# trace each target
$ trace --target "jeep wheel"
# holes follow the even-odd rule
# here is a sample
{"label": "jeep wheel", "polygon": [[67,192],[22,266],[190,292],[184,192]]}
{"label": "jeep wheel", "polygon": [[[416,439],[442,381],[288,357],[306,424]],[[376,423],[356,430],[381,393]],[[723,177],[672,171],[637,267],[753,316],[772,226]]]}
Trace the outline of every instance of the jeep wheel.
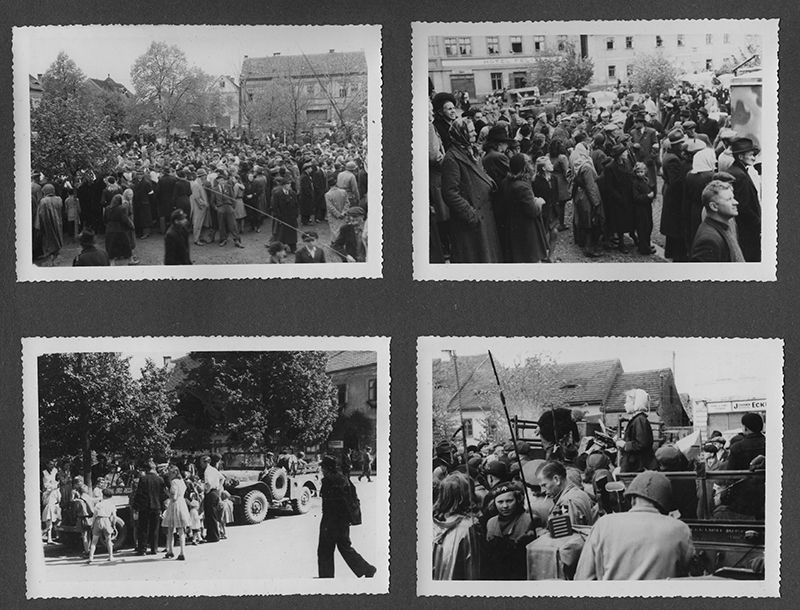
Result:
{"label": "jeep wheel", "polygon": [[[127,540],[128,532],[127,526],[122,518],[117,517],[115,523],[116,534],[113,540],[113,548],[115,552],[119,551],[125,544]],[[101,537],[99,541],[105,549],[106,547],[105,538]]]}
{"label": "jeep wheel", "polygon": [[306,486],[300,489],[299,497],[292,500],[291,503],[292,510],[294,514],[304,514],[308,512],[310,508],[310,504],[312,495],[310,491]]}
{"label": "jeep wheel", "polygon": [[288,480],[286,472],[283,468],[273,467],[268,471],[263,480],[269,488],[273,501],[279,501],[285,497],[287,490]]}
{"label": "jeep wheel", "polygon": [[269,506],[266,496],[260,491],[256,490],[252,490],[244,496],[242,504],[242,512],[245,523],[250,524],[256,524],[260,523],[266,518]]}

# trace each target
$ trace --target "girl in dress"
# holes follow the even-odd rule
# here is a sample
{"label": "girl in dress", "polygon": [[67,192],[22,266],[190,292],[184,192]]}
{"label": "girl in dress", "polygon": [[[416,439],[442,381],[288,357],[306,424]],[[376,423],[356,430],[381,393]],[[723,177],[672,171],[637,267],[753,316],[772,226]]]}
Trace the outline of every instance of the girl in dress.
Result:
{"label": "girl in dress", "polygon": [[167,470],[167,478],[169,482],[169,503],[165,511],[162,523],[167,529],[167,550],[164,558],[173,558],[174,535],[177,530],[179,536],[180,552],[177,560],[185,560],[185,528],[192,523],[189,509],[185,500],[186,486],[176,465],[170,465]]}
{"label": "girl in dress", "polygon": [[111,498],[113,494],[110,489],[106,488],[102,490],[103,499],[98,502],[94,508],[94,519],[91,530],[92,534],[92,539],[89,551],[89,556],[88,563],[93,563],[95,551],[99,538],[103,537],[109,553],[108,561],[113,561],[113,539],[116,532],[115,528],[116,518],[116,506]]}
{"label": "girl in dress", "polygon": [[53,544],[52,532],[54,523],[60,520],[61,516],[60,504],[61,496],[57,479],[57,475],[58,471],[54,462],[51,460],[46,463],[46,467],[42,472],[42,514],[41,519],[44,525],[43,535],[46,536],[46,544]]}
{"label": "girl in dress", "polygon": [[221,506],[221,518],[220,522],[221,538],[226,539],[226,524],[234,522],[234,508],[230,493],[224,490],[221,492],[220,508]]}

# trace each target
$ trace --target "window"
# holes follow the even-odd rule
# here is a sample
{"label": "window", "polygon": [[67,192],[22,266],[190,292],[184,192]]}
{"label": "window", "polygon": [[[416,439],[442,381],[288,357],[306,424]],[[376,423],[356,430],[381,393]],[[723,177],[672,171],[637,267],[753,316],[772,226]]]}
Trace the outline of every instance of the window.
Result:
{"label": "window", "polygon": [[460,55],[472,55],[471,42],[471,38],[467,37],[458,38],[458,47]]}
{"label": "window", "polygon": [[631,36],[626,36],[625,41],[625,48],[628,49],[632,49],[634,48],[633,37]]}
{"label": "window", "polygon": [[706,45],[712,45],[713,43],[713,34],[706,34]]}
{"label": "window", "polygon": [[708,71],[712,70],[713,68],[713,59],[706,59],[705,66],[705,70]]}
{"label": "window", "polygon": [[626,68],[626,75],[628,78],[632,76],[634,71],[633,66],[634,65],[627,65]]}
{"label": "window", "polygon": [[222,78],[219,82],[220,89],[225,89],[225,82]]}
{"label": "window", "polygon": [[487,50],[488,54],[500,54],[499,38],[496,36],[487,37]]}
{"label": "window", "polygon": [[438,42],[436,37],[429,37],[428,49],[429,49],[428,53],[429,57],[436,57],[439,53],[439,47]]}
{"label": "window", "polygon": [[323,123],[327,122],[328,115],[327,110],[323,109],[318,109],[314,110],[306,110],[306,118],[307,122],[312,123]]}
{"label": "window", "polygon": [[656,37],[655,46],[658,48],[663,47],[663,39],[661,36],[657,35]]}
{"label": "window", "polygon": [[474,432],[473,419],[464,419],[463,422],[464,430],[464,434],[468,437],[473,437]]}
{"label": "window", "polygon": [[456,38],[445,38],[444,41],[445,48],[445,52],[447,56],[454,56],[458,55],[458,43]]}
{"label": "window", "polygon": [[723,37],[723,43],[726,44],[730,44],[730,34],[724,34]]}
{"label": "window", "polygon": [[339,97],[342,98],[346,98],[347,96],[347,87],[346,85],[344,86],[340,86],[339,89]]}
{"label": "window", "polygon": [[347,402],[347,384],[341,384],[336,386],[337,392],[337,405],[340,412],[344,410],[346,406]]}
{"label": "window", "polygon": [[523,50],[522,45],[522,36],[510,36],[511,44],[511,53],[522,53]]}
{"label": "window", "polygon": [[567,36],[565,35],[559,35],[558,38],[557,45],[557,49],[560,53],[561,52],[565,51],[567,46]]}
{"label": "window", "polygon": [[315,83],[311,83],[307,85],[306,90],[308,95],[314,95],[315,91]]}
{"label": "window", "polygon": [[607,37],[606,40],[606,49],[609,50],[614,50],[615,46],[615,38],[613,37]]}
{"label": "window", "polygon": [[545,37],[543,36],[534,36],[534,50],[537,52],[544,50],[545,46]]}
{"label": "window", "polygon": [[247,94],[249,103],[250,102],[252,102],[254,98],[254,94],[249,92]]}
{"label": "window", "polygon": [[502,72],[495,72],[490,74],[491,82],[491,87],[493,91],[498,90],[503,88],[503,76]]}
{"label": "window", "polygon": [[514,88],[522,88],[526,87],[527,81],[526,76],[526,72],[515,72],[513,75]]}
{"label": "window", "polygon": [[367,402],[370,406],[375,407],[377,403],[377,380],[373,378],[368,380],[367,385],[367,396],[368,394]]}
{"label": "window", "polygon": [[680,33],[677,37],[677,46],[680,47],[684,47],[685,45],[685,35],[681,34]]}
{"label": "window", "polygon": [[616,66],[612,65],[608,65],[608,77],[611,78],[615,78],[616,76]]}

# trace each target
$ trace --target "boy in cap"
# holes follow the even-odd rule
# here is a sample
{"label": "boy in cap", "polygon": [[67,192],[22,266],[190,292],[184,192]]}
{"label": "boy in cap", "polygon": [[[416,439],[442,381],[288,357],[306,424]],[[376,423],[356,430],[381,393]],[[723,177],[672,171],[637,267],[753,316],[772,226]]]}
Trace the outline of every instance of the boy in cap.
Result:
{"label": "boy in cap", "polygon": [[299,248],[296,254],[295,263],[326,263],[325,252],[317,245],[318,233],[314,231],[310,231],[302,234],[303,247]]}

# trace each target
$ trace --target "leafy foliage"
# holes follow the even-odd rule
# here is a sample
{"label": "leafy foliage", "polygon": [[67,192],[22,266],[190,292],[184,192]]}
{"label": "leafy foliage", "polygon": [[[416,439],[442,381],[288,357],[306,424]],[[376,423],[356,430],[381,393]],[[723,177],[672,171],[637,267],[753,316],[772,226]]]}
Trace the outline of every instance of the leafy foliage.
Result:
{"label": "leafy foliage", "polygon": [[77,65],[65,52],[61,51],[54,62],[42,76],[41,83],[45,97],[58,98],[66,100],[79,98],[83,92],[87,79],[84,73],[79,69]]}
{"label": "leafy foliage", "polygon": [[592,59],[588,57],[584,58],[575,50],[574,45],[570,45],[569,51],[559,70],[558,75],[561,89],[583,89],[591,82],[594,75],[594,63]]}
{"label": "leafy foliage", "polygon": [[657,98],[661,93],[674,85],[681,72],[669,58],[665,57],[662,51],[651,54],[639,54],[635,57],[629,82],[633,90],[640,93],[649,93],[653,98]]}
{"label": "leafy foliage", "polygon": [[115,353],[95,353],[63,353],[42,355],[38,361],[39,419],[40,452],[43,457],[81,457],[85,468],[91,465],[91,451],[114,453],[129,459],[168,454],[172,435],[165,431],[166,423],[173,415],[172,402],[164,390],[165,376],[149,361],[139,382],[132,378],[128,360]]}
{"label": "leafy foliage", "polygon": [[225,353],[197,352],[189,355],[197,366],[189,371],[178,389],[178,415],[198,430],[228,434],[231,442],[238,443],[244,450],[265,449],[281,444],[314,445],[328,438],[338,414],[335,389],[325,371],[327,359],[323,352],[249,352]]}
{"label": "leafy foliage", "polygon": [[594,61],[590,58],[582,58],[573,44],[565,43],[564,51],[558,52],[553,51],[542,53],[528,69],[526,78],[528,86],[538,86],[543,95],[563,89],[582,89],[590,83],[594,75]]}
{"label": "leafy foliage", "polygon": [[559,90],[560,84],[560,79],[559,75],[563,60],[562,54],[552,52],[548,54],[542,54],[528,69],[526,77],[527,85],[531,87],[536,86],[538,87],[542,95]]}

